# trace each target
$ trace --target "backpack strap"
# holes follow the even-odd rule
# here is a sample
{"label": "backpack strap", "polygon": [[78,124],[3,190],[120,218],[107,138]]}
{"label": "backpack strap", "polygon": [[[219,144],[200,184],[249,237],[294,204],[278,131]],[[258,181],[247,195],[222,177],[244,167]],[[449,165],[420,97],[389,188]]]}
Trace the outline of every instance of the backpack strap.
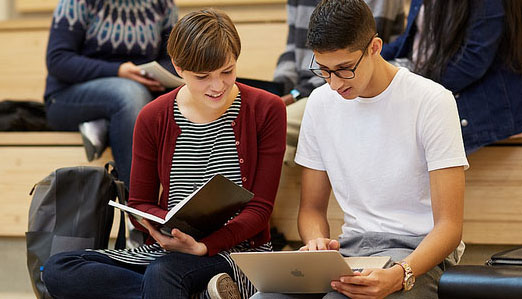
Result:
{"label": "backpack strap", "polygon": [[[116,166],[114,161],[108,161],[104,167],[111,176],[115,187],[118,200],[120,204],[126,205],[128,196],[129,194],[127,189],[122,181],[118,180],[118,174]],[[123,249],[126,247],[125,224],[125,216],[124,212],[120,210],[120,222],[117,236],[115,244],[115,249]],[[109,171],[110,166],[113,168]]]}
{"label": "backpack strap", "polygon": [[[125,225],[125,216],[124,212],[120,210],[120,222],[117,236],[115,244],[115,249],[124,249],[126,246],[126,239],[125,232],[126,232]],[[119,203],[126,205],[128,195],[128,191],[123,182],[118,180],[113,180],[114,184],[116,188],[117,195]]]}

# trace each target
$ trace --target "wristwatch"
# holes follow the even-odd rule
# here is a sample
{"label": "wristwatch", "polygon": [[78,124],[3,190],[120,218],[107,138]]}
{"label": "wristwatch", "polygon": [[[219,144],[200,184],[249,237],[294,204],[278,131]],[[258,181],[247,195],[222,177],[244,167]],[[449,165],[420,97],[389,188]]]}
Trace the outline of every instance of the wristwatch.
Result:
{"label": "wristwatch", "polygon": [[411,268],[407,262],[403,261],[393,263],[402,267],[404,271],[403,289],[404,291],[408,291],[412,289],[414,285],[415,281],[415,277]]}
{"label": "wristwatch", "polygon": [[292,89],[290,92],[290,93],[294,99],[296,101],[302,98],[301,95],[300,91],[296,89]]}

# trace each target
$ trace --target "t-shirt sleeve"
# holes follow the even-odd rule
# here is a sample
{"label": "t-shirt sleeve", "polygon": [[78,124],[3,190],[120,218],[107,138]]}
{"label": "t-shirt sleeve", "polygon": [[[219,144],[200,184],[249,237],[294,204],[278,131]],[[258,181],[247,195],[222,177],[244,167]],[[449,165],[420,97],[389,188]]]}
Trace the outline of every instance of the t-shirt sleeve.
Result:
{"label": "t-shirt sleeve", "polygon": [[320,133],[317,129],[316,120],[320,118],[319,114],[320,114],[322,110],[319,104],[319,98],[315,90],[310,96],[307,101],[300,129],[297,150],[295,158],[295,162],[300,165],[312,169],[326,171],[321,155],[320,145],[317,141],[317,134]]}
{"label": "t-shirt sleeve", "polygon": [[424,148],[428,167],[428,171],[451,167],[464,166],[466,170],[469,167],[464,148],[456,102],[451,92],[447,90],[443,90],[430,99],[421,111],[420,124],[419,128],[420,132],[420,139]]}

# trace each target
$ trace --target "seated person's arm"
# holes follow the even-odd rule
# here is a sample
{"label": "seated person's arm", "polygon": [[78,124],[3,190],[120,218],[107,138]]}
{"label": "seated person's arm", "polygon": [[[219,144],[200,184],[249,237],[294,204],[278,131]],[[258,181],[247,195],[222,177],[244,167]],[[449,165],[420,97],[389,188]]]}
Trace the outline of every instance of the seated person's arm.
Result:
{"label": "seated person's arm", "polygon": [[102,77],[118,76],[118,70],[121,62],[111,62],[87,57],[80,54],[82,47],[83,47],[86,34],[86,29],[79,22],[74,24],[70,30],[67,19],[61,19],[57,25],[54,18],[53,23],[51,27],[47,49],[46,62],[49,75],[51,75],[66,83],[76,83],[83,82]]}
{"label": "seated person's arm", "polygon": [[[139,210],[152,214],[164,219],[168,211],[162,208],[158,204],[160,182],[158,172],[158,143],[156,139],[156,132],[157,128],[153,125],[157,115],[157,111],[146,107],[139,114],[136,121],[133,142],[133,154],[128,205]],[[136,227],[145,232],[149,231],[140,225],[132,216],[130,219]]]}
{"label": "seated person's arm", "polygon": [[411,266],[415,276],[418,276],[425,273],[445,259],[457,247],[461,240],[462,235],[464,197],[465,178],[464,173],[464,168],[461,166],[435,170],[430,172],[430,189],[434,223],[434,228],[424,239],[419,245],[405,260]]}
{"label": "seated person's arm", "polygon": [[494,60],[501,40],[504,29],[504,19],[505,15],[503,10],[502,1],[485,1],[479,5],[474,5],[478,7],[472,12],[470,23],[463,44],[451,60],[447,66],[441,77],[441,84],[454,93],[460,91],[483,77],[490,67]]}
{"label": "seated person's arm", "polygon": [[331,187],[328,176],[326,172],[303,167],[302,172],[301,198],[298,217],[298,227],[301,238],[305,244],[301,250],[323,250],[330,249],[335,250],[339,249],[338,240],[330,240],[330,231],[327,217],[327,213],[329,198],[331,191]]}

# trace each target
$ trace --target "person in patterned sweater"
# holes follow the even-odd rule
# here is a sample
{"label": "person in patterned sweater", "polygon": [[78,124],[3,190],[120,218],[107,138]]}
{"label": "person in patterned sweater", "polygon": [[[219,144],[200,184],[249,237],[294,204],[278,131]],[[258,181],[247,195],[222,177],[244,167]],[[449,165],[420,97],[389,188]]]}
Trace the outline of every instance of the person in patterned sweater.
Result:
{"label": "person in patterned sweater", "polygon": [[48,122],[53,129],[64,131],[77,131],[80,127],[89,160],[99,157],[104,148],[107,135],[121,179],[129,186],[132,151],[132,136],[136,117],[143,106],[153,99],[154,94],[164,91],[164,87],[157,81],[147,77],[137,65],[157,60],[163,66],[174,73],[166,49],[168,35],[177,19],[177,10],[173,0],[129,1],[109,0],[105,1],[87,0],[60,0],[54,12],[47,50],[46,61],[48,73],[44,95]]}

